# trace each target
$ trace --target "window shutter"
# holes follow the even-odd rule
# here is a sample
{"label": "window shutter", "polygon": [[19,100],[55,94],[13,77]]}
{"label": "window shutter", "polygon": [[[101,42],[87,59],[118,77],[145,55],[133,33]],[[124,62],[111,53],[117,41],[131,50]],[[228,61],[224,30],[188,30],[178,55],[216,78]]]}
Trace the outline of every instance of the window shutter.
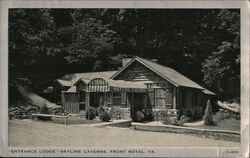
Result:
{"label": "window shutter", "polygon": [[165,94],[165,101],[168,108],[171,108],[172,106],[172,92],[170,91],[166,91]]}
{"label": "window shutter", "polygon": [[126,92],[122,92],[121,95],[121,103],[122,105],[126,104]]}
{"label": "window shutter", "polygon": [[154,99],[155,101],[154,94],[155,96],[154,91],[149,91],[148,93],[148,97],[149,101],[148,102],[150,106],[154,106]]}

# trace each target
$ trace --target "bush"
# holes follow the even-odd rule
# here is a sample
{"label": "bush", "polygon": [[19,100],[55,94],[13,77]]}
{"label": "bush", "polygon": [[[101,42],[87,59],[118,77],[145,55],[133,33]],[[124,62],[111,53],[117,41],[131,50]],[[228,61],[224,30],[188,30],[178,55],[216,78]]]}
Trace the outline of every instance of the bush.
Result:
{"label": "bush", "polygon": [[115,119],[121,119],[122,117],[122,110],[120,108],[116,107],[112,107],[110,113],[111,111],[111,114],[114,120]]}
{"label": "bush", "polygon": [[85,114],[86,119],[93,120],[96,116],[96,109],[92,107],[89,107],[86,112],[86,116]]}
{"label": "bush", "polygon": [[105,111],[103,107],[104,106],[101,106],[97,108],[97,115],[100,116],[102,112],[103,113]]}
{"label": "bush", "polygon": [[99,119],[105,122],[109,122],[111,120],[111,116],[110,113],[106,112],[101,112],[99,116]]}
{"label": "bush", "polygon": [[143,121],[145,117],[143,113],[141,111],[137,111],[136,114],[136,120],[134,121],[141,122]]}
{"label": "bush", "polygon": [[181,126],[185,125],[183,124],[189,121],[190,119],[191,118],[184,115],[183,114],[180,118],[180,120],[177,120],[176,125]]}
{"label": "bush", "polygon": [[49,114],[49,108],[45,105],[44,104],[41,108],[39,113],[42,114]]}
{"label": "bush", "polygon": [[207,102],[207,104],[204,117],[204,125],[214,125],[215,123],[213,120],[213,110],[209,99]]}
{"label": "bush", "polygon": [[[40,112],[38,113],[43,114],[49,114],[49,108],[45,105],[44,105],[40,108]],[[42,120],[46,121],[51,120],[52,117],[50,116],[46,117],[42,116],[38,116],[37,118],[38,120]]]}

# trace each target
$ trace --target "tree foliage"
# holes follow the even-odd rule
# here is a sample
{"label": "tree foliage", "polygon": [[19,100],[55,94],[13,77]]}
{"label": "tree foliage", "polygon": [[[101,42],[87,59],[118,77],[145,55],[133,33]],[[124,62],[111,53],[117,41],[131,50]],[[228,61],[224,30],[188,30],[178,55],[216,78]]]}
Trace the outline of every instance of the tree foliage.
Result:
{"label": "tree foliage", "polygon": [[[9,20],[9,50],[10,62],[12,69],[28,77],[36,89],[36,91],[42,91],[49,79],[56,78],[66,73],[92,71],[112,70],[121,65],[121,58],[123,57],[136,55],[141,57],[158,59],[158,63],[174,68],[185,75],[204,86],[210,87],[216,92],[220,92],[219,88],[217,84],[229,78],[238,77],[240,73],[240,14],[239,10],[217,9],[115,9],[10,9]],[[43,71],[37,75],[32,75],[34,71],[33,72],[27,71],[27,67]],[[48,73],[51,70],[50,76],[40,76]],[[11,76],[11,80],[16,80],[15,76]]]}

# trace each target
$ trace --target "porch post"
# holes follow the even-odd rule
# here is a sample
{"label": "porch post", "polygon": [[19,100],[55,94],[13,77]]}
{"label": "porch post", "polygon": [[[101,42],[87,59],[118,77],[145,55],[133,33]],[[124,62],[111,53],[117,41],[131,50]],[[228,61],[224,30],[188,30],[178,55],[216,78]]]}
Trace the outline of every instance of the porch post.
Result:
{"label": "porch post", "polygon": [[85,100],[85,106],[86,104],[85,108],[85,112],[88,110],[89,106],[89,99],[90,101],[89,96],[89,92],[86,91]]}
{"label": "porch post", "polygon": [[174,87],[173,90],[173,109],[176,109],[176,96],[177,98],[176,94],[177,95],[176,91],[176,87]]}

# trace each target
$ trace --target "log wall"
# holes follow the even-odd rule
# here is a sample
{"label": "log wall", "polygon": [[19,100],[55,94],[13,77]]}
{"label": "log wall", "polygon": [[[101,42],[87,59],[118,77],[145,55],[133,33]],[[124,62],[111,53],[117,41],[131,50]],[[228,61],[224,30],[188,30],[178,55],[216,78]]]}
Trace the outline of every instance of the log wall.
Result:
{"label": "log wall", "polygon": [[65,111],[65,112],[72,113],[79,113],[79,105],[78,94],[76,93],[72,93],[62,92],[62,104]]}

